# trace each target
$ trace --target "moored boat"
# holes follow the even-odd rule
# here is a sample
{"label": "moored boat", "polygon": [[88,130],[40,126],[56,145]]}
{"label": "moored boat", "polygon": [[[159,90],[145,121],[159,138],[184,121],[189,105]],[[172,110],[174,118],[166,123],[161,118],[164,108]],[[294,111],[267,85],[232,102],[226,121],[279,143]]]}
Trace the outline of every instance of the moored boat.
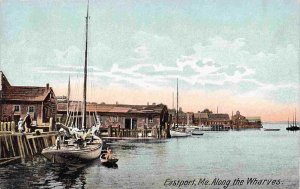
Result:
{"label": "moored boat", "polygon": [[202,135],[205,133],[201,130],[199,129],[201,128],[196,128],[192,131],[192,135]]}
{"label": "moored boat", "polygon": [[100,160],[103,165],[113,165],[117,163],[118,161],[118,159],[116,158],[108,159],[107,160],[105,155],[107,154],[103,154],[100,156]]}
{"label": "moored boat", "polygon": [[180,126],[178,125],[179,119],[178,110],[179,112],[178,107],[178,95],[179,97],[178,92],[178,77],[177,79],[177,102],[176,107],[177,105],[176,112],[176,127],[171,130],[170,131],[170,136],[173,137],[186,137],[191,136],[191,132],[187,131],[186,127],[184,126]]}
{"label": "moored boat", "polygon": [[300,130],[299,126],[297,124],[296,115],[296,111],[295,109],[295,114],[293,116],[293,121],[291,125],[289,123],[289,119],[288,122],[288,128],[287,126],[286,130],[291,131],[296,131]]}
{"label": "moored boat", "polygon": [[69,164],[86,163],[96,159],[100,156],[101,151],[102,147],[102,144],[99,140],[99,142],[88,144],[84,147],[72,146],[63,146],[59,149],[56,148],[56,146],[53,146],[43,149],[42,154],[43,155],[49,160],[56,163],[65,163]]}
{"label": "moored boat", "polygon": [[264,129],[264,131],[280,131],[280,129]]}
{"label": "moored boat", "polygon": [[55,126],[60,126],[62,131],[63,135],[71,138],[66,144],[60,145],[61,136],[59,134],[56,142],[56,146],[49,147],[42,150],[42,155],[53,162],[60,163],[74,164],[81,163],[87,163],[95,159],[99,158],[102,148],[102,141],[99,137],[95,136],[95,132],[99,129],[100,124],[97,124],[91,128],[92,129],[87,130],[86,116],[86,97],[87,89],[86,85],[87,81],[87,63],[88,31],[89,9],[89,3],[87,4],[86,27],[85,54],[84,75],[83,98],[83,102],[82,107],[83,105],[82,118],[82,124],[81,128],[71,127],[73,128],[68,128],[68,126],[62,124],[58,124]]}
{"label": "moored boat", "polygon": [[170,133],[171,137],[186,137],[191,136],[191,132],[186,132],[178,130],[170,130]]}

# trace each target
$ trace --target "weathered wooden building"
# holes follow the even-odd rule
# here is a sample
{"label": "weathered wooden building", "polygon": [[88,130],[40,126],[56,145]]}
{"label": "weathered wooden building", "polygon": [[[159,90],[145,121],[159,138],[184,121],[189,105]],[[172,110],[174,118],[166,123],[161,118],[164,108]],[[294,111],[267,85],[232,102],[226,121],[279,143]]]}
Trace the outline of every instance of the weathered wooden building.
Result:
{"label": "weathered wooden building", "polygon": [[231,122],[231,121],[228,114],[218,113],[214,113],[210,111],[207,109],[203,110],[205,111],[199,112],[194,114],[195,125],[203,125],[207,126],[218,125],[229,126]]}
{"label": "weathered wooden building", "polygon": [[208,114],[208,125],[230,125],[230,119],[228,114],[212,113],[210,114]]}
{"label": "weathered wooden building", "polygon": [[[181,107],[180,107],[178,111],[178,125],[193,125],[194,123],[194,113],[192,112],[184,112]],[[173,125],[176,125],[177,123],[177,117],[176,110],[174,109],[170,109],[168,110],[169,114],[169,123]]]}
{"label": "weathered wooden building", "polygon": [[246,117],[242,115],[241,115],[239,111],[237,111],[235,115],[232,116],[232,127],[237,129],[242,128],[261,128],[262,125],[260,117]]}
{"label": "weathered wooden building", "polygon": [[24,118],[29,112],[34,124],[41,125],[44,123],[48,123],[51,117],[55,118],[56,114],[56,98],[54,93],[52,89],[47,83],[45,87],[21,86],[12,86],[1,70],[0,73],[0,121],[13,121],[18,122],[20,118]]}
{"label": "weathered wooden building", "polygon": [[[114,127],[118,127],[126,129],[135,129],[152,128],[156,126],[159,128],[160,126],[164,127],[168,122],[168,111],[167,106],[162,104],[142,105],[135,105],[113,104],[108,104],[100,103],[102,104],[92,103],[87,103],[87,123],[94,122],[94,115],[99,118],[101,122],[101,126],[105,128],[110,126]],[[78,121],[77,125],[81,125],[81,102],[71,101],[69,105],[70,114],[71,116],[78,115],[77,118],[72,120],[73,122]],[[58,103],[57,114],[57,121],[65,122],[67,114],[67,105],[66,101],[62,101]]]}
{"label": "weathered wooden building", "polygon": [[248,126],[251,127],[251,126],[254,127],[260,128],[262,125],[261,118],[258,116],[249,117],[247,116],[246,118],[248,122]]}
{"label": "weathered wooden building", "polygon": [[199,112],[194,114],[194,119],[195,125],[200,125],[198,126],[203,125],[208,125],[208,113],[203,113]]}

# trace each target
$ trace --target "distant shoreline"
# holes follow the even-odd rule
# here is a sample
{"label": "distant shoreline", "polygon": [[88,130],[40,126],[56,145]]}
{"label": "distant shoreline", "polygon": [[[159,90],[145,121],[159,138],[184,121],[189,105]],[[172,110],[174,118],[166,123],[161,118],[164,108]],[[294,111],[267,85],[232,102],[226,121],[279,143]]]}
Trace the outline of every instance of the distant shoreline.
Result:
{"label": "distant shoreline", "polygon": [[[262,124],[288,124],[288,123],[287,121],[281,121],[277,122],[279,121],[275,122],[267,121],[269,122],[262,122]],[[291,123],[293,122],[290,121],[289,123]],[[299,123],[298,121],[297,124]]]}

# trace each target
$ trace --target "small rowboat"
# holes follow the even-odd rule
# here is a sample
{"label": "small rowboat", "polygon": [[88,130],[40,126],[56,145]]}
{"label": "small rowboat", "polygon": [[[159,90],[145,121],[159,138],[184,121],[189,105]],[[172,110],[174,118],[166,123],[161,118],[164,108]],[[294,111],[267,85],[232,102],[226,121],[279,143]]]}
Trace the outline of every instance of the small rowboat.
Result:
{"label": "small rowboat", "polygon": [[107,159],[106,159],[105,155],[107,154],[103,154],[100,156],[100,160],[102,164],[107,165],[112,165],[117,163],[118,161],[118,159],[117,158]]}

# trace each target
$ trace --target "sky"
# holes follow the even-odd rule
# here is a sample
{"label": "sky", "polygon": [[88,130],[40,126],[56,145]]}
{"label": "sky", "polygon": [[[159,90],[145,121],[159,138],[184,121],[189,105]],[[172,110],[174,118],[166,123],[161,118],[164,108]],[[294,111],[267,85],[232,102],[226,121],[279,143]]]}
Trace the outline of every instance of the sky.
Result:
{"label": "sky", "polygon": [[[179,79],[179,105],[183,110],[196,112],[208,108],[215,112],[232,114],[239,110],[244,116],[261,116],[263,121],[283,121],[292,118],[294,110],[299,107],[300,39],[300,2],[296,0],[187,0],[183,1],[179,0],[126,0],[118,1],[90,0],[89,14],[88,77],[88,100],[97,102],[131,104],[163,103],[173,108],[173,93],[176,101],[176,79]],[[82,87],[85,43],[85,21],[87,1],[71,0],[0,0],[0,67],[12,85],[44,86],[49,82],[57,96],[66,95],[69,75],[71,79],[71,98],[80,100]]]}

